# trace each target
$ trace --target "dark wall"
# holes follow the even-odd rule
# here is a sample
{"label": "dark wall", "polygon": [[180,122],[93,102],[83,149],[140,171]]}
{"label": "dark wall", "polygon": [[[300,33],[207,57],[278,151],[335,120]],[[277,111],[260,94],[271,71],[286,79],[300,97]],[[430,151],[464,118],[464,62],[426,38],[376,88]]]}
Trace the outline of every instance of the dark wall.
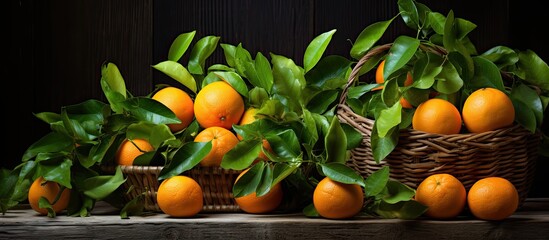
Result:
{"label": "dark wall", "polygon": [[[105,101],[100,85],[100,66],[106,61],[115,62],[126,80],[127,89],[134,95],[147,95],[157,83],[174,83],[168,78],[150,67],[155,64],[166,59],[169,46],[174,38],[180,33],[198,30],[195,40],[207,35],[221,36],[221,42],[235,45],[240,43],[251,52],[274,53],[290,57],[301,65],[303,54],[307,45],[316,35],[333,29],[337,30],[327,50],[327,54],[336,54],[348,57],[352,42],[367,24],[392,18],[399,11],[395,1],[363,0],[332,1],[328,0],[279,0],[265,1],[243,0],[192,0],[187,1],[171,0],[158,1],[148,0],[97,0],[93,1],[69,0],[10,0],[1,3],[3,37],[6,42],[2,73],[5,138],[8,144],[0,161],[1,167],[13,168],[19,162],[25,149],[49,131],[48,126],[34,117],[33,113],[49,111],[58,113],[62,106],[74,104],[93,98]],[[446,15],[451,8],[457,17],[466,18],[479,26],[470,36],[480,53],[496,45],[503,45],[523,50],[531,49],[549,62],[548,37],[542,34],[547,22],[541,3],[531,0],[520,1],[502,0],[471,1],[449,0],[443,1],[427,0],[421,1],[435,11]],[[549,167],[547,158],[540,158],[533,188],[530,193],[534,197],[549,197],[549,191],[543,189],[541,183],[548,180]],[[398,35],[409,33],[398,18],[381,41],[390,42]],[[220,47],[208,61],[223,62]]]}

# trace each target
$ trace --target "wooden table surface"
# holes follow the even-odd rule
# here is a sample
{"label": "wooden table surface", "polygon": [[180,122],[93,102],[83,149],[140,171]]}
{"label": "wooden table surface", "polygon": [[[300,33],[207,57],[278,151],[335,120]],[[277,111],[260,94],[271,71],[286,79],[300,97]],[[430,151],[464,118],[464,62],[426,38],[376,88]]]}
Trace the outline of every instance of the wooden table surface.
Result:
{"label": "wooden table surface", "polygon": [[359,217],[347,220],[331,220],[319,218],[308,218],[299,213],[259,215],[240,213],[201,213],[192,218],[173,218],[161,213],[150,213],[140,216],[132,216],[128,219],[121,219],[117,210],[104,203],[97,204],[90,217],[71,217],[61,214],[54,218],[37,215],[31,208],[11,209],[4,215],[0,215],[0,239],[153,239],[323,239],[486,239],[549,239],[549,198],[532,198],[526,200],[522,208],[506,220],[494,222],[474,219],[470,216],[461,216],[452,220],[434,220],[423,218],[413,220],[383,219],[367,217]]}

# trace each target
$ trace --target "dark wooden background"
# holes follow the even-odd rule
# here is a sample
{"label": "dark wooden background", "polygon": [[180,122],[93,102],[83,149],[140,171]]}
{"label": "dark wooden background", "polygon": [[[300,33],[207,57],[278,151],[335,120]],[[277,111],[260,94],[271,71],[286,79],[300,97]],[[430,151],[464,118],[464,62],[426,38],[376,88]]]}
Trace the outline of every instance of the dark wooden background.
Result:
{"label": "dark wooden background", "polygon": [[[185,1],[171,0],[158,1],[148,0],[96,0],[92,1],[76,0],[10,0],[1,2],[3,50],[2,72],[3,140],[2,156],[0,162],[1,168],[12,168],[19,163],[25,149],[49,131],[49,127],[32,114],[45,111],[59,112],[62,106],[75,104],[91,98],[106,101],[100,86],[100,65],[106,61],[115,62],[126,80],[127,89],[135,96],[147,95],[158,83],[175,83],[159,72],[150,67],[166,59],[169,47],[174,38],[181,33],[197,30],[195,40],[208,35],[221,36],[221,42],[235,45],[241,42],[254,56],[257,51],[264,53],[271,52],[290,57],[302,66],[302,56],[307,45],[316,35],[333,29],[337,30],[327,50],[327,54],[336,54],[348,57],[352,42],[367,25],[393,17],[398,11],[396,1],[364,0],[276,0],[268,1],[246,0],[189,0]],[[541,1],[527,0],[464,0],[422,0],[431,9],[446,15],[451,8],[457,17],[465,18],[479,25],[470,36],[480,53],[496,45],[503,45],[523,50],[530,49],[549,62],[549,39],[545,30],[549,22]],[[533,197],[549,197],[549,192],[543,184],[549,179],[549,159],[540,157],[534,184],[529,194]],[[399,18],[382,41],[389,42],[397,35],[408,33]],[[220,47],[208,61],[213,62],[223,62],[222,52]]]}

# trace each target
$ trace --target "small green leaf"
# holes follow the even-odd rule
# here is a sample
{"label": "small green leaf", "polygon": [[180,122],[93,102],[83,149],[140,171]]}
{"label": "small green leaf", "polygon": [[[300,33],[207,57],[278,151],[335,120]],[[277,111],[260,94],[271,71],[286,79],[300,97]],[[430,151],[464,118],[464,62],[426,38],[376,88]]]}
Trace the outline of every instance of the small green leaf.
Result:
{"label": "small green leaf", "polygon": [[308,86],[313,86],[322,90],[342,88],[347,82],[346,74],[352,63],[352,62],[345,58],[341,56],[335,55],[331,55],[320,59],[316,67],[307,72],[305,76]]}
{"label": "small green leaf", "polygon": [[500,90],[505,91],[505,89],[499,68],[492,62],[482,57],[473,57],[474,66],[475,68],[474,73],[475,73],[473,77],[470,82],[470,89],[474,90],[487,87],[495,88]]}
{"label": "small green leaf", "polygon": [[272,184],[276,184],[282,181],[283,180],[295,171],[300,165],[298,164],[278,163],[275,163],[273,170],[273,180]]}
{"label": "small green leaf", "polygon": [[197,92],[197,86],[196,81],[194,78],[184,66],[179,63],[175,61],[167,60],[152,66],[155,69],[167,75],[182,84],[189,89],[195,93]]}
{"label": "small green leaf", "polygon": [[38,154],[41,153],[54,152],[58,152],[68,148],[74,144],[71,138],[63,134],[58,133],[54,132],[50,132],[31,145],[24,153],[22,159],[23,162],[27,161],[33,158]]}
{"label": "small green leaf", "polygon": [[258,86],[264,89],[268,92],[270,93],[274,82],[272,69],[268,59],[260,52],[258,52],[256,56],[255,63],[255,68],[257,72],[258,78],[259,79]]}
{"label": "small green leaf", "polygon": [[260,183],[257,188],[256,191],[256,196],[259,197],[263,196],[268,193],[270,192],[272,186],[274,186],[273,183],[273,170],[268,166],[270,165],[266,165],[261,176],[262,176]]}
{"label": "small green leaf", "polygon": [[262,175],[265,164],[262,160],[248,170],[237,180],[233,186],[232,192],[235,198],[249,195],[256,192],[256,190],[259,185],[262,178]]}
{"label": "small green leaf", "polygon": [[362,134],[355,128],[352,126],[346,123],[341,123],[341,126],[345,133],[347,140],[347,145],[346,149],[349,150],[359,147],[362,142],[363,138]]}
{"label": "small green leaf", "polygon": [[376,119],[375,123],[378,134],[380,138],[382,138],[386,136],[394,127],[399,125],[401,122],[402,116],[401,118],[402,106],[399,104],[394,104],[394,105],[386,109],[381,110],[380,113],[379,117]]}
{"label": "small green leaf", "polygon": [[317,211],[315,208],[313,203],[311,203],[304,208],[302,212],[306,217],[312,217],[312,218],[316,217],[320,217],[319,213]]}
{"label": "small green leaf", "polygon": [[191,169],[198,164],[204,157],[208,155],[212,148],[212,142],[188,142],[175,152],[172,158],[170,163],[162,169],[159,175],[158,179],[161,180],[166,179],[173,176],[179,175],[184,172]]}
{"label": "small green leaf", "polygon": [[415,194],[415,190],[406,185],[394,180],[389,180],[386,185],[388,190],[387,195],[384,196],[383,199],[385,202],[393,204],[402,201],[407,201],[412,199],[412,198]]}
{"label": "small green leaf", "polygon": [[535,90],[531,88],[524,84],[519,84],[512,88],[510,95],[513,101],[518,101],[522,102],[531,109],[535,116],[536,121],[538,126],[541,126],[543,123],[543,119],[544,109],[543,104],[540,98]]}
{"label": "small green leaf", "polygon": [[224,53],[225,59],[227,63],[230,67],[235,67],[235,55],[236,47],[232,45],[224,43],[219,44],[222,48]]}
{"label": "small green leaf", "polygon": [[325,140],[326,158],[326,163],[345,163],[346,159],[347,139],[344,131],[338,119],[340,118],[334,117],[331,122],[328,132],[325,137],[324,142]]}
{"label": "small green leaf", "polygon": [[242,170],[249,167],[257,158],[261,151],[262,143],[262,139],[252,139],[248,140],[243,140],[238,143],[230,150],[224,155],[221,164],[221,168],[227,169]]}
{"label": "small green leaf", "polygon": [[214,74],[218,76],[221,79],[226,82],[230,85],[241,95],[247,98],[248,98],[248,90],[246,84],[242,78],[237,73],[233,72],[214,72]]}
{"label": "small green leaf", "polygon": [[365,28],[359,35],[355,41],[350,51],[350,55],[355,59],[359,59],[366,54],[383,35],[388,27],[392,22],[398,15],[389,20],[377,22],[370,25]]}
{"label": "small green leaf", "polygon": [[447,18],[443,15],[437,12],[430,12],[428,16],[429,20],[429,21],[431,24],[432,29],[438,34],[442,35],[444,34],[444,30],[446,19]]}
{"label": "small green leaf", "polygon": [[119,166],[116,169],[115,175],[111,176],[108,175],[91,177],[84,180],[83,184],[81,189],[85,195],[91,198],[96,200],[100,200],[106,197],[113,192],[119,187],[126,181]]}
{"label": "small green leaf", "polygon": [[125,101],[123,103],[124,108],[128,110],[132,115],[139,120],[148,122],[156,124],[164,124],[179,123],[181,122],[175,115],[172,111],[163,104],[153,99],[146,97],[132,97],[134,98],[129,98]]}
{"label": "small green leaf", "polygon": [[392,74],[407,64],[416,52],[421,42],[417,39],[406,36],[398,36],[395,40],[389,51],[386,58],[383,70],[383,75],[385,78],[385,80],[389,79]]}
{"label": "small green leaf", "polygon": [[305,72],[307,72],[313,68],[318,62],[321,58],[329,43],[333,35],[337,31],[334,29],[327,32],[322,33],[313,39],[306,48],[303,61],[304,65]]}
{"label": "small green leaf", "polygon": [[392,128],[384,137],[380,137],[377,131],[376,120],[372,129],[371,138],[371,146],[373,154],[374,160],[378,163],[391,153],[395,148],[398,142],[399,133],[398,126]]}
{"label": "small green leaf", "polygon": [[214,36],[206,36],[197,41],[193,48],[192,48],[188,64],[188,68],[190,73],[200,75],[204,73],[204,67],[206,59],[214,52],[217,46],[220,37]]}
{"label": "small green leaf", "polygon": [[126,88],[124,80],[117,66],[113,63],[107,62],[102,65],[101,71],[102,75],[100,81],[102,89],[110,104],[113,111],[118,113],[122,112],[118,105],[119,102],[124,100],[127,97],[126,92]]}
{"label": "small green leaf", "polygon": [[519,59],[518,66],[520,70],[524,72],[524,80],[539,87],[545,91],[549,91],[549,67],[546,62],[542,59],[534,52],[530,50],[519,52]]}
{"label": "small green leaf", "polygon": [[323,174],[333,180],[347,184],[357,184],[364,187],[364,179],[354,170],[346,165],[342,163],[330,162],[332,163],[320,164]]}
{"label": "small green leaf", "polygon": [[367,177],[365,181],[365,195],[368,197],[375,196],[381,193],[385,188],[389,179],[390,174],[390,170],[388,166],[383,166],[383,167],[378,170],[377,170]]}
{"label": "small green leaf", "polygon": [[533,110],[527,105],[523,102],[514,98],[512,98],[513,105],[515,110],[515,121],[517,122],[526,129],[533,133],[535,132],[537,128],[536,121],[536,116]]}
{"label": "small green leaf", "polygon": [[395,203],[388,203],[382,200],[375,211],[378,214],[382,217],[387,219],[394,218],[409,220],[416,219],[421,216],[427,211],[428,207],[423,205],[416,201],[412,200],[402,201]]}
{"label": "small green leaf", "polygon": [[512,49],[508,47],[502,46],[496,46],[492,48],[481,54],[482,57],[492,62],[497,65],[499,69],[514,65],[515,64],[519,61],[519,57],[517,53]]}
{"label": "small green leaf", "polygon": [[442,71],[437,75],[435,85],[433,86],[438,92],[446,94],[451,94],[455,93],[461,89],[464,83],[462,79],[453,64],[448,61],[443,64]]}
{"label": "small green leaf", "polygon": [[138,195],[130,201],[126,203],[122,209],[120,211],[120,215],[121,219],[129,219],[129,216],[137,216],[142,215],[144,207],[145,202],[143,199],[143,195]]}
{"label": "small green leaf", "polygon": [[280,132],[276,134],[269,134],[265,136],[272,148],[275,153],[281,157],[294,158],[300,155],[301,149],[299,139],[293,130],[289,129]]}
{"label": "small green leaf", "polygon": [[180,60],[180,59],[184,54],[190,45],[196,33],[196,31],[191,31],[193,32],[189,32],[178,35],[171,45],[168,54],[168,60],[174,61],[176,62]]}
{"label": "small green leaf", "polygon": [[418,9],[416,7],[413,0],[398,0],[398,5],[401,16],[406,25],[410,28],[416,30],[419,28],[420,24]]}

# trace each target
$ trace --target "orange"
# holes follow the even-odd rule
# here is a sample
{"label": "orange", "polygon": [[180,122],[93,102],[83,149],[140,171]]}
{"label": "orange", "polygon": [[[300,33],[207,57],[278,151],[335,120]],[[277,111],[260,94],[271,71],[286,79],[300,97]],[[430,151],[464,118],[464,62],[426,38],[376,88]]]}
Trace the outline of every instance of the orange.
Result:
{"label": "orange", "polygon": [[[271,187],[270,191],[264,195],[258,197],[255,192],[242,197],[235,198],[235,200],[240,209],[247,213],[258,214],[268,213],[274,211],[282,203],[284,193],[281,184],[277,183]],[[247,169],[240,173],[235,182],[236,183],[243,174],[249,170]]]}
{"label": "orange", "polygon": [[233,124],[238,124],[244,112],[245,108],[243,99],[239,93],[230,85],[223,81],[217,81],[207,85],[198,92],[194,104],[194,111],[197,122],[204,128],[213,127],[213,126],[222,127],[227,129],[231,129]]}
{"label": "orange", "polygon": [[203,191],[200,185],[193,179],[187,176],[176,175],[178,176],[173,176],[162,181],[157,190],[157,203],[159,207],[164,213],[174,217],[191,217],[199,213],[203,207]]}
{"label": "orange", "polygon": [[[239,123],[239,125],[244,125],[249,124],[262,117],[256,115],[257,111],[257,108],[252,107],[248,107],[250,108],[246,109]],[[269,143],[266,139],[263,139],[263,148],[272,153],[273,152],[271,147]],[[268,160],[268,158],[263,151],[261,151],[258,157],[259,159]],[[238,134],[237,133],[237,138],[242,141],[243,137]]]}
{"label": "orange", "polygon": [[418,130],[430,133],[445,134],[456,134],[460,132],[462,123],[461,116],[459,110],[451,103],[449,101],[437,98],[433,98],[421,103],[417,108],[412,119],[412,129]]}
{"label": "orange", "polygon": [[347,184],[335,181],[328,177],[324,177],[315,188],[313,194],[313,204],[319,215],[325,218],[334,219],[344,219],[353,217],[359,213],[362,209],[364,201],[364,194],[362,188],[357,184]]}
{"label": "orange", "polygon": [[479,180],[473,184],[468,193],[467,200],[468,206],[472,214],[479,219],[488,220],[502,220],[512,215],[517,210],[519,202],[519,195],[514,185],[506,179],[501,177],[488,177]]}
{"label": "orange", "polygon": [[505,93],[500,90],[493,88],[483,88],[475,91],[465,100],[462,111],[463,120],[466,128],[471,132],[478,133],[494,130],[512,125],[515,119],[515,110],[511,100]]}
{"label": "orange", "polygon": [[[40,177],[35,179],[29,189],[28,196],[28,201],[32,209],[42,215],[47,215],[48,212],[46,208],[39,208],[39,201],[41,197],[45,197],[51,204],[55,199],[61,188],[58,183],[52,181],[48,181],[43,184],[44,178]],[[69,203],[70,197],[70,189],[65,188],[58,200],[51,206],[56,214],[66,209]]]}
{"label": "orange", "polygon": [[424,179],[418,186],[416,190],[415,199],[418,202],[428,207],[428,209],[425,215],[432,218],[439,219],[448,219],[456,217],[464,210],[467,196],[465,187],[459,179],[450,174],[442,173],[431,175]]}
{"label": "orange", "polygon": [[227,129],[221,127],[217,127],[209,127],[199,132],[195,137],[194,142],[207,142],[211,141],[212,145],[212,148],[208,154],[201,160],[200,165],[203,166],[220,166],[224,155],[234,147],[239,141],[235,134]]}
{"label": "orange", "polygon": [[170,128],[171,132],[178,132],[184,129],[190,125],[194,118],[194,105],[193,101],[189,95],[184,91],[178,88],[174,87],[165,87],[154,94],[151,98],[158,101],[163,104],[171,110],[182,123],[176,124],[168,124],[167,126]]}
{"label": "orange", "polygon": [[129,165],[127,166],[133,165],[133,161],[139,156],[146,152],[153,151],[154,149],[152,145],[146,140],[142,139],[132,139],[134,140],[125,139],[119,147],[115,156],[116,163],[120,165]]}

